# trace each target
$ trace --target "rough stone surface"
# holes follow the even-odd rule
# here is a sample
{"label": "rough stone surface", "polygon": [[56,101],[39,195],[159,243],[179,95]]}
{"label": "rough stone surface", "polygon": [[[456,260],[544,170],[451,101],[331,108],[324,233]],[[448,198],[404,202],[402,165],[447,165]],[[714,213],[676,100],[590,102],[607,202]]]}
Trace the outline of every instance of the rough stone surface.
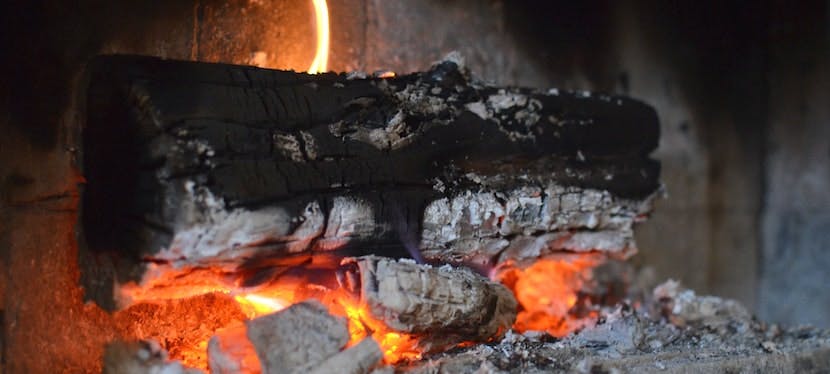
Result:
{"label": "rough stone surface", "polygon": [[770,110],[770,129],[767,137],[770,151],[765,176],[767,187],[763,220],[763,241],[761,261],[759,313],[762,317],[776,322],[793,324],[804,323],[830,328],[830,294],[826,291],[830,280],[830,168],[830,110],[826,104],[830,98],[830,37],[811,38],[804,29],[794,27],[805,22],[810,25],[821,24],[817,19],[804,20],[787,11],[789,34],[801,40],[811,40],[804,43],[774,43],[772,51],[769,100],[775,100],[777,105]]}

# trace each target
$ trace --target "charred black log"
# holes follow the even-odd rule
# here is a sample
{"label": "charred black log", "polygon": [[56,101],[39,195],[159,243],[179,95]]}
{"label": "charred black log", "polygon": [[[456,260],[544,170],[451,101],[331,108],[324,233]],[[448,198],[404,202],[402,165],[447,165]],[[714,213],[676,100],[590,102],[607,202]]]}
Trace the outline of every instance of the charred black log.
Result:
{"label": "charred black log", "polygon": [[[470,246],[488,246],[492,258],[511,244],[505,239],[519,235],[547,243],[544,233],[620,230],[628,236],[633,219],[649,210],[641,204],[658,189],[659,165],[647,156],[658,145],[658,122],[653,108],[628,98],[588,93],[493,87],[473,79],[457,61],[442,61],[426,72],[385,79],[342,74],[313,75],[240,66],[174,61],[132,56],[104,56],[91,63],[83,144],[83,168],[87,183],[83,200],[82,229],[90,249],[97,252],[115,251],[139,264],[142,260],[192,263],[237,263],[240,259],[316,250],[359,248],[384,255],[407,254],[445,260],[465,260],[478,255],[464,252]],[[581,243],[588,249],[606,242],[603,237]],[[610,250],[623,251],[630,246],[625,237]],[[463,204],[485,204],[487,209],[472,212]]]}

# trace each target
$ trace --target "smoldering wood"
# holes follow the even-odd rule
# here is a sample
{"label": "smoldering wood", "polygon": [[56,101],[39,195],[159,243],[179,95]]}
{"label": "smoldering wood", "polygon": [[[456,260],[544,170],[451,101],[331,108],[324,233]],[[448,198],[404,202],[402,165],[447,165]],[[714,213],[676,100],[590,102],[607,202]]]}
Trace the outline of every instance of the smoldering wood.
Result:
{"label": "smoldering wood", "polygon": [[378,344],[369,336],[354,346],[340,351],[348,339],[348,333],[344,334],[345,321],[330,315],[322,305],[315,301],[308,301],[291,306],[285,310],[261,317],[242,325],[220,330],[210,340],[208,345],[209,371],[215,374],[247,372],[284,373],[308,372],[313,373],[351,373],[356,374],[367,373],[382,360],[383,354]]}
{"label": "smoldering wood", "polygon": [[[82,229],[87,245],[95,252],[116,252],[126,265],[116,270],[118,280],[137,280],[143,271],[140,265],[144,260],[197,264],[238,263],[240,259],[307,251],[357,248],[386,255],[426,256],[439,260],[477,257],[464,249],[480,245],[496,255],[511,244],[503,238],[567,231],[610,231],[623,233],[612,250],[623,251],[629,246],[627,223],[610,222],[610,207],[558,211],[552,207],[554,192],[605,194],[612,202],[632,206],[619,215],[632,222],[643,209],[636,206],[657,191],[659,166],[647,156],[657,146],[658,124],[653,108],[628,98],[580,92],[494,87],[472,78],[458,61],[443,61],[428,71],[387,79],[341,74],[312,75],[229,65],[171,61],[135,56],[100,56],[90,67],[83,149],[83,167],[86,183],[83,194]],[[481,226],[473,215],[470,224],[457,220],[445,239],[441,217],[424,217],[434,204],[452,204],[470,194],[502,202],[509,225],[496,228]],[[541,213],[528,211],[526,204],[511,211],[507,205],[536,198],[521,192],[535,189],[543,198]],[[544,227],[528,218],[549,216]],[[481,211],[489,220],[499,216]],[[459,218],[472,214],[458,211]]]}
{"label": "smoldering wood", "polygon": [[394,330],[418,335],[420,346],[426,350],[439,349],[467,341],[484,341],[495,338],[513,325],[517,311],[517,303],[512,293],[505,287],[465,268],[458,268],[447,265],[439,267],[418,264],[410,260],[397,260],[373,256],[367,256],[345,260],[344,265],[357,273],[352,287],[359,289],[360,301],[367,306],[370,314]]}
{"label": "smoldering wood", "polygon": [[306,372],[340,351],[348,342],[350,337],[345,319],[331,315],[325,306],[316,301],[311,300],[295,304],[281,311],[257,318],[246,322],[247,336],[254,347],[264,372],[269,374]]}
{"label": "smoldering wood", "polygon": [[318,365],[311,369],[310,374],[324,374],[331,373],[354,374],[365,374],[371,372],[374,367],[382,360],[383,354],[377,342],[371,337],[367,337],[354,346],[338,353],[330,357]]}

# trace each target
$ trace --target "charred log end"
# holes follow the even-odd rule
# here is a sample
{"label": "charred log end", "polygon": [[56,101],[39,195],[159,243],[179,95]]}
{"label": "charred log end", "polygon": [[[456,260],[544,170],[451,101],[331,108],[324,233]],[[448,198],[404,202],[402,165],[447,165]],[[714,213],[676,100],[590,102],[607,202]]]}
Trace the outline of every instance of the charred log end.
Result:
{"label": "charred log end", "polygon": [[138,280],[144,271],[140,247],[147,245],[133,229],[141,225],[139,215],[131,216],[126,214],[142,195],[142,187],[138,171],[144,153],[140,141],[139,127],[135,125],[133,115],[135,108],[126,98],[126,94],[120,90],[125,86],[113,81],[117,67],[97,59],[88,66],[87,108],[85,108],[86,122],[82,132],[81,163],[80,167],[86,180],[83,186],[78,229],[80,246],[81,282],[87,299],[93,300],[106,309],[114,310],[113,287],[116,281]]}

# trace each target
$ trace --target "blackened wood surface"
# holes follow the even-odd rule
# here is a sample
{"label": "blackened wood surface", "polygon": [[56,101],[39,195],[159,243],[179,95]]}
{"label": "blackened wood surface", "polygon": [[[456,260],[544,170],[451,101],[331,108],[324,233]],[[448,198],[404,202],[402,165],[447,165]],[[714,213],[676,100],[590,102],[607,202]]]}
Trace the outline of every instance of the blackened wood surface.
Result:
{"label": "blackened wood surface", "polygon": [[[103,56],[91,63],[83,154],[86,183],[83,207],[83,231],[92,250],[114,250],[140,257],[166,249],[180,229],[207,221],[206,196],[221,201],[221,209],[260,209],[277,206],[297,217],[316,200],[326,216],[336,196],[358,196],[374,207],[375,222],[383,222],[360,243],[365,247],[401,247],[401,241],[417,241],[423,209],[429,202],[468,187],[460,176],[473,172],[481,175],[539,173],[563,185],[605,190],[622,197],[643,198],[657,190],[659,166],[647,157],[659,140],[658,122],[653,108],[628,98],[579,92],[547,91],[492,87],[470,78],[465,70],[449,60],[426,72],[386,79],[331,74],[313,75],[240,66],[172,61],[137,56]],[[189,200],[202,199],[196,209],[182,213]],[[541,159],[553,169],[533,167]]]}

